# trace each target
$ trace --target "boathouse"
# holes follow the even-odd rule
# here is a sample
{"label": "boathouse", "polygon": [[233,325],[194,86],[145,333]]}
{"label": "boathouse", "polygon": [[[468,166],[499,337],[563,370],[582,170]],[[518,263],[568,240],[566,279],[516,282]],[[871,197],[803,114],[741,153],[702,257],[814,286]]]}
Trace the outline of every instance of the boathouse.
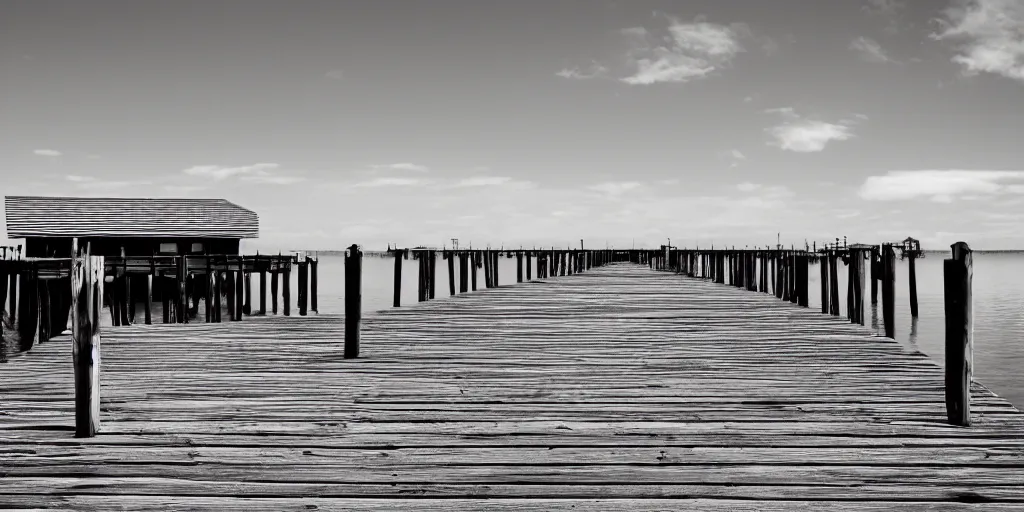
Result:
{"label": "boathouse", "polygon": [[241,238],[258,238],[259,224],[257,213],[222,199],[116,198],[51,197],[6,196],[5,205],[8,238],[25,239],[25,257],[65,257],[71,254],[72,238],[78,238],[80,247],[89,244],[93,255],[112,256],[136,256],[201,254],[239,255]]}

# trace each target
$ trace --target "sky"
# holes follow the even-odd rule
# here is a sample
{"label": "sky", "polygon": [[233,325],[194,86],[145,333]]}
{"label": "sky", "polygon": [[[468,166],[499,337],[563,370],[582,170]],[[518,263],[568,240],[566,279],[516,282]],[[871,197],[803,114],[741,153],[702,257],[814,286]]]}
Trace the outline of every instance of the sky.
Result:
{"label": "sky", "polygon": [[1024,249],[1024,89],[1024,0],[867,0],[509,1],[485,0],[395,1],[94,1],[6,0],[0,7],[0,195],[226,198],[259,213],[261,237],[245,244],[247,250],[340,249],[355,243],[369,249],[423,245],[524,246],[655,247],[668,241],[680,247],[790,245],[846,238],[851,242],[874,243],[917,237],[926,249],[942,249],[961,239],[977,249]]}

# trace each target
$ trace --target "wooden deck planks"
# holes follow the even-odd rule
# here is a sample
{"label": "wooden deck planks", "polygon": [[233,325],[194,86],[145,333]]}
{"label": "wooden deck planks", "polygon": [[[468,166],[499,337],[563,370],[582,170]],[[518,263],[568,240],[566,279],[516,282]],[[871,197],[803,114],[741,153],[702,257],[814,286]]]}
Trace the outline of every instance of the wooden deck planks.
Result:
{"label": "wooden deck planks", "polygon": [[91,439],[75,439],[69,339],[56,338],[0,367],[0,506],[112,510],[229,510],[390,509],[406,505],[421,510],[564,510],[575,507],[615,510],[1010,510],[1024,506],[1024,414],[982,386],[972,387],[974,424],[967,428],[946,425],[941,369],[928,358],[864,328],[775,298],[633,265],[611,265],[577,275],[525,282],[364,316],[360,359],[344,360],[341,317],[259,318],[245,323],[142,326],[109,329],[103,334],[101,434]]}

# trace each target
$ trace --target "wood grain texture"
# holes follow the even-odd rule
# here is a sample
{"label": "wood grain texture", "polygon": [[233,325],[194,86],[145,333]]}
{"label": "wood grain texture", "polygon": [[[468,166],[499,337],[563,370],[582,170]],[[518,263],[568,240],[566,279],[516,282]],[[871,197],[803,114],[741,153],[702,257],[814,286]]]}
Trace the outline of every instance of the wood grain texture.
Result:
{"label": "wood grain texture", "polygon": [[84,510],[314,510],[570,510],[1016,510],[1024,506],[1024,414],[979,384],[972,384],[972,427],[947,425],[942,369],[925,356],[859,326],[767,295],[632,264],[613,264],[570,276],[534,280],[363,316],[359,359],[343,359],[344,318],[337,316],[255,318],[245,323],[123,327],[104,337],[100,433],[94,438],[74,438],[73,376],[68,360],[70,340],[59,336],[0,366],[0,506]]}

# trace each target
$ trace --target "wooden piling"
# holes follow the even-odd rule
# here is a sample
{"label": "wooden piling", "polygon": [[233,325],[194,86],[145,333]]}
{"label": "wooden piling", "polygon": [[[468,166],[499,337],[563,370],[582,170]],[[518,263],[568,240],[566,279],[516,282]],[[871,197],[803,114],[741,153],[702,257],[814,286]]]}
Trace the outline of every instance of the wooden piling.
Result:
{"label": "wooden piling", "polygon": [[235,303],[237,308],[236,315],[236,320],[241,321],[243,317],[244,305],[244,291],[245,287],[244,272],[244,262],[241,256],[238,259],[238,270],[236,273],[236,299]]}
{"label": "wooden piling", "polygon": [[455,256],[454,252],[450,251],[445,251],[445,258],[447,261],[448,273],[448,277],[450,296],[455,296],[456,294],[455,266],[454,262],[455,260]]}
{"label": "wooden piling", "polygon": [[796,267],[795,271],[797,304],[802,307],[809,307],[809,287],[808,283],[809,271],[809,258],[806,253],[802,253],[794,258]]}
{"label": "wooden piling", "polygon": [[428,258],[429,291],[429,299],[431,300],[435,299],[436,272],[436,252],[432,250],[427,252]]}
{"label": "wooden piling", "polygon": [[472,291],[477,291],[477,277],[479,264],[478,251],[469,251],[469,255],[471,260],[470,265],[471,279],[471,283]]}
{"label": "wooden piling", "polygon": [[298,269],[297,307],[299,316],[307,316],[307,301],[308,279],[308,263],[305,261],[297,261]]}
{"label": "wooden piling", "polygon": [[[280,267],[272,269],[269,276],[270,280],[271,310],[274,315],[278,315],[279,278]],[[280,263],[276,264],[280,266]]]}
{"label": "wooden piling", "polygon": [[393,284],[393,307],[401,307],[402,266],[405,251],[396,248],[393,253],[395,262],[394,261]]}
{"label": "wooden piling", "polygon": [[886,337],[894,338],[895,334],[894,305],[895,271],[895,256],[892,244],[884,244],[882,250],[881,257],[883,269],[882,276],[882,298],[883,320]]}
{"label": "wooden piling", "polygon": [[345,324],[344,359],[357,358],[359,354],[361,311],[361,275],[362,253],[357,244],[352,244],[345,255]]}
{"label": "wooden piling", "polygon": [[242,312],[244,316],[252,316],[252,278],[252,273],[247,270],[244,274],[244,300]]}
{"label": "wooden piling", "polygon": [[[214,270],[213,279],[214,288],[213,293],[213,310],[212,315],[214,323],[222,323],[222,302],[221,298],[223,291],[224,276],[222,274],[220,270]],[[275,295],[274,299],[275,314],[276,312],[276,297]]]}
{"label": "wooden piling", "polygon": [[829,259],[824,255],[819,256],[820,284],[821,314],[829,314],[829,296],[828,285]]}
{"label": "wooden piling", "polygon": [[835,251],[831,251],[828,253],[829,265],[829,270],[830,274],[829,278],[830,294],[829,300],[830,314],[833,316],[840,316],[838,273],[838,256]]}
{"label": "wooden piling", "polygon": [[[973,374],[973,303],[972,292],[973,264],[972,251],[965,242],[957,242],[951,246],[952,258],[944,260],[945,363],[945,398],[948,422],[953,425],[964,426],[971,426],[970,390]],[[885,299],[884,282],[883,283],[883,301]]]}
{"label": "wooden piling", "polygon": [[532,251],[525,251],[525,266],[526,280],[531,282],[532,278],[532,265],[533,267],[532,258]]}
{"label": "wooden piling", "polygon": [[427,300],[427,269],[426,265],[425,252],[421,251],[417,251],[413,254],[416,259],[418,268],[417,291],[417,298],[418,302],[423,302]]}
{"label": "wooden piling", "polygon": [[881,272],[880,255],[880,250],[878,246],[875,246],[871,252],[871,304],[874,305],[878,303],[878,283],[880,279]]}
{"label": "wooden piling", "polygon": [[492,261],[489,251],[484,251],[483,256],[484,279],[484,283],[486,288],[492,288],[493,286],[491,279],[492,279],[491,268]]}
{"label": "wooden piling", "polygon": [[18,310],[18,298],[20,290],[19,285],[20,277],[18,272],[11,272],[8,279],[9,283],[9,319],[12,325],[14,325],[16,321],[20,316],[17,314]]}
{"label": "wooden piling", "polygon": [[290,277],[291,273],[291,262],[285,262],[282,271],[281,279],[282,295],[282,311],[284,316],[290,316],[291,312],[291,290],[290,285],[291,281]]}
{"label": "wooden piling", "polygon": [[81,258],[76,256],[73,260],[71,276],[72,284],[72,324],[75,397],[75,437],[94,437],[100,426],[100,312],[102,306],[104,275],[104,257],[86,255]]}
{"label": "wooden piling", "polygon": [[515,253],[517,268],[517,283],[523,283],[523,255],[522,251],[518,251]]}
{"label": "wooden piling", "polygon": [[908,272],[909,286],[909,297],[911,317],[916,319],[918,316],[918,299],[916,281],[916,266],[915,261],[918,256],[916,250],[911,249],[907,255],[909,268]]}
{"label": "wooden piling", "polygon": [[459,261],[459,292],[463,294],[469,292],[469,264],[468,262],[469,256],[466,251],[458,251]]}
{"label": "wooden piling", "polygon": [[850,290],[848,294],[849,305],[848,306],[850,321],[865,326],[864,301],[864,253],[861,248],[851,247],[849,250],[849,284]]}
{"label": "wooden piling", "polygon": [[495,287],[499,287],[500,283],[499,270],[500,252],[496,250],[493,254],[493,259],[492,270],[493,274],[492,281]]}
{"label": "wooden piling", "polygon": [[310,308],[314,313],[318,313],[318,255],[315,259],[306,257],[310,268]]}
{"label": "wooden piling", "polygon": [[229,315],[229,321],[236,321],[235,315],[236,311],[235,304],[235,299],[236,295],[234,291],[236,281],[234,278],[234,271],[228,269],[224,275],[225,281],[224,285],[226,298],[226,305]]}
{"label": "wooden piling", "polygon": [[259,271],[259,315],[265,316],[267,311],[266,308],[267,279],[267,273],[266,269],[261,267]]}

